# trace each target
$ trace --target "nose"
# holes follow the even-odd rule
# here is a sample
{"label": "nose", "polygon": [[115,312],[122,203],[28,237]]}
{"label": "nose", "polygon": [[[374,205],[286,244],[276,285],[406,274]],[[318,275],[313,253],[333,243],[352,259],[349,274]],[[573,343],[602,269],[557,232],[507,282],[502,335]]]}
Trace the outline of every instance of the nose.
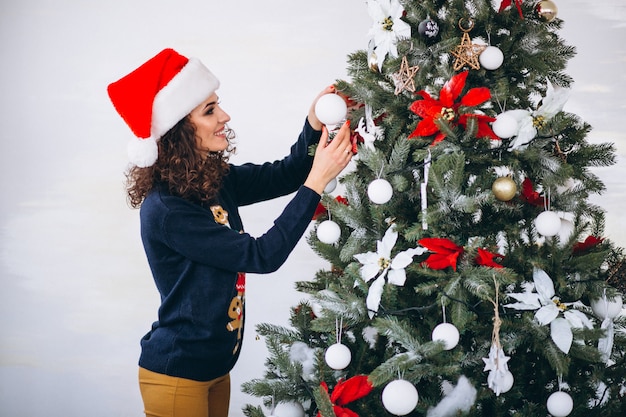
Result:
{"label": "nose", "polygon": [[220,107],[220,122],[225,123],[229,122],[231,119],[228,113],[227,113],[223,110]]}

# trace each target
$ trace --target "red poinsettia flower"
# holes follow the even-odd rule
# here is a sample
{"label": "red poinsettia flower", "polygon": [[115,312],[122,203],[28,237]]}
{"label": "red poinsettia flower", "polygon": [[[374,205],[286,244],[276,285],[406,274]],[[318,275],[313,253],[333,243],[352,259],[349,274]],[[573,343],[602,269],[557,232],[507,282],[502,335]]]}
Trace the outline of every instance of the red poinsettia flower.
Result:
{"label": "red poinsettia flower", "polygon": [[532,182],[529,178],[525,178],[522,184],[522,189],[521,196],[523,200],[532,205],[539,206],[544,205],[544,199],[539,193],[534,190],[534,187]]}
{"label": "red poinsettia flower", "polygon": [[575,254],[579,254],[588,250],[600,244],[604,239],[593,236],[588,236],[585,240],[584,242],[577,242],[573,247],[573,251]]}
{"label": "red poinsettia flower", "polygon": [[[312,220],[316,220],[323,215],[326,215],[328,211],[326,207],[320,202],[317,206],[312,218]],[[336,196],[335,199],[338,202],[343,204],[347,206],[348,205],[348,201],[345,197],[341,196]]]}
{"label": "red poinsettia flower", "polygon": [[496,268],[504,268],[503,265],[499,264],[496,259],[500,260],[504,259],[504,256],[496,253],[493,253],[481,248],[478,248],[478,252],[475,261],[477,265]]}
{"label": "red poinsettia flower", "polygon": [[459,255],[463,253],[464,249],[460,246],[458,246],[448,239],[442,238],[424,238],[418,241],[418,244],[428,249],[432,254],[422,263],[432,269],[441,270],[451,266],[456,271],[457,262]]}
{"label": "red poinsettia flower", "polygon": [[[344,406],[369,394],[373,389],[373,385],[367,376],[363,375],[358,375],[346,380],[339,380],[330,397],[334,412],[337,417],[360,417],[353,411],[344,407]],[[326,383],[322,381],[321,386],[328,393],[328,387]],[[318,412],[317,417],[322,417],[320,412]]]}
{"label": "red poinsettia flower", "polygon": [[466,128],[468,119],[475,118],[478,122],[478,137],[489,137],[495,140],[500,139],[492,130],[488,123],[495,121],[495,118],[471,113],[458,114],[458,108],[478,106],[491,98],[489,89],[485,87],[472,88],[463,96],[458,99],[465,86],[468,70],[454,76],[444,84],[439,94],[439,99],[432,98],[426,91],[422,90],[416,93],[423,98],[414,102],[410,105],[410,110],[422,118],[415,129],[408,138],[435,136],[433,144],[445,139],[446,135],[442,132],[436,122],[441,118],[453,124],[458,124]]}

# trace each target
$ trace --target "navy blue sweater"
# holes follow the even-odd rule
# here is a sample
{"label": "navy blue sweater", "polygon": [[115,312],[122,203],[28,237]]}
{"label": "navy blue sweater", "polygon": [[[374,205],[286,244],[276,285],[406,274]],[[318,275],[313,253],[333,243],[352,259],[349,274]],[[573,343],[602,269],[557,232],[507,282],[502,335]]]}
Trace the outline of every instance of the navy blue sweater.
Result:
{"label": "navy blue sweater", "polygon": [[[157,187],[148,194],[140,210],[141,235],[147,257],[161,300],[157,321],[141,341],[142,349],[138,365],[154,372],[201,381],[207,381],[224,375],[232,369],[239,356],[243,334],[245,303],[244,273],[269,273],[278,269],[285,261],[307,228],[321,197],[316,192],[302,185],[311,167],[312,157],[308,155],[309,145],[317,143],[321,134],[305,122],[303,130],[288,156],[282,160],[260,165],[250,164],[231,166],[220,191],[218,204],[208,208],[169,194],[166,187]],[[255,238],[244,232],[238,211],[238,207],[297,192],[264,236]],[[222,224],[225,216],[223,212],[227,213],[228,224]]]}

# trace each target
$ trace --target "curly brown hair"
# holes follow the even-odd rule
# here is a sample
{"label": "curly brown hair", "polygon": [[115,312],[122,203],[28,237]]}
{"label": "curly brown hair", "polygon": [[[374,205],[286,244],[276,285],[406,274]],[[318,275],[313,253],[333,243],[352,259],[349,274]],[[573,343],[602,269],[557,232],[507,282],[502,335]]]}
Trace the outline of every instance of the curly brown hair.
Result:
{"label": "curly brown hair", "polygon": [[170,193],[199,204],[210,202],[214,200],[221,186],[222,180],[229,170],[228,160],[230,155],[235,151],[233,144],[234,132],[227,128],[227,135],[229,142],[229,147],[225,151],[205,153],[199,150],[197,144],[196,129],[188,116],[180,121],[157,141],[158,149],[158,160],[151,166],[142,168],[135,166],[131,166],[126,173],[126,186],[128,203],[133,208],[139,208],[150,190],[158,184],[166,184]]}

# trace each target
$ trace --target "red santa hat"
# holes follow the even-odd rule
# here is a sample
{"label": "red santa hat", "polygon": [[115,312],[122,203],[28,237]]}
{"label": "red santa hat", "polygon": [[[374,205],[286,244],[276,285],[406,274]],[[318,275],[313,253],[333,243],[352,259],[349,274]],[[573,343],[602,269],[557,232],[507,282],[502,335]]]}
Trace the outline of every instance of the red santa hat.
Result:
{"label": "red santa hat", "polygon": [[158,157],[158,149],[156,141],[205,100],[219,87],[219,81],[198,59],[185,57],[169,48],[163,50],[126,76],[110,84],[107,89],[110,98],[115,108],[136,136],[128,145],[129,161],[141,168],[153,165]]}

